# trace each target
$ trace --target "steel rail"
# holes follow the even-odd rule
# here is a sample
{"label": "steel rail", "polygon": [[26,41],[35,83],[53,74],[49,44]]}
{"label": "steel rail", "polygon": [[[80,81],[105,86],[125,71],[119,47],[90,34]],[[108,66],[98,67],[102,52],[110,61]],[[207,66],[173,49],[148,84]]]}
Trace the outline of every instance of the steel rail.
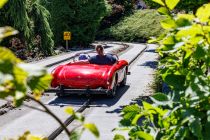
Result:
{"label": "steel rail", "polygon": [[[83,53],[87,54],[85,53],[90,53],[96,51],[94,50],[88,50],[90,51],[79,52],[81,53],[76,53],[76,54],[72,56],[58,61],[45,65],[45,67],[49,67],[48,68],[56,65],[67,61],[72,60],[79,56],[79,54]],[[0,116],[5,114],[10,110],[16,107],[12,107],[12,103],[10,102],[6,102],[6,103],[0,106]],[[119,49],[114,49],[110,52],[114,51],[116,51]],[[124,44],[120,44],[125,46],[128,44],[122,43]],[[55,89],[52,89],[53,92],[55,92]],[[124,50],[123,50],[124,52],[127,48]]]}
{"label": "steel rail", "polygon": [[[64,129],[64,128],[60,126],[61,127],[59,127],[52,132],[48,137],[48,140],[54,140]],[[75,111],[78,113],[82,113],[91,103],[91,99],[93,98],[90,98],[86,101],[85,101],[83,105],[77,110]],[[66,127],[73,122],[75,118],[73,117],[75,116],[71,116],[69,117],[65,120],[64,124]]]}
{"label": "steel rail", "polygon": [[[64,130],[61,126],[59,127],[52,132],[48,137],[49,140],[53,140]],[[84,103],[76,112],[82,113],[90,104],[91,106],[91,100],[92,98],[91,97],[86,101]],[[146,44],[146,47],[142,50],[133,58],[132,59],[129,63],[129,66],[136,60],[141,56],[148,47]],[[69,117],[65,120],[64,124],[66,127],[73,122],[75,118],[73,117],[75,116],[71,116]],[[53,92],[53,89],[52,90]]]}

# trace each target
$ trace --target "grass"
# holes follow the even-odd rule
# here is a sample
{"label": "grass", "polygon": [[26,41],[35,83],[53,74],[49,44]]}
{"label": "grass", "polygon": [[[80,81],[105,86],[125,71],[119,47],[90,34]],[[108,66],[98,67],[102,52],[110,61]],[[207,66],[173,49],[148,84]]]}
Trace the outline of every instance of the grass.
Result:
{"label": "grass", "polygon": [[108,39],[120,41],[135,41],[142,42],[150,38],[150,37],[154,37],[160,35],[163,31],[162,27],[161,29],[160,21],[165,18],[164,17],[160,15],[154,10],[151,10],[148,9],[144,10],[139,10],[135,11],[133,15],[126,17],[117,24],[98,33],[98,39]]}

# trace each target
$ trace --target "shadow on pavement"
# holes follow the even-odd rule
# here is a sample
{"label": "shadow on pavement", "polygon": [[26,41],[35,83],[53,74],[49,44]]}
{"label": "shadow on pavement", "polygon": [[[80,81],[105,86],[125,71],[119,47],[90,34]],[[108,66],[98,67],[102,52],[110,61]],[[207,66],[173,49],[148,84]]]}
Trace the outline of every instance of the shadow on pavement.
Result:
{"label": "shadow on pavement", "polygon": [[[108,107],[113,105],[117,103],[123,94],[128,90],[130,86],[128,85],[126,85],[126,86],[118,88],[117,91],[115,98],[107,97],[107,95],[91,95],[92,99],[91,107]],[[70,95],[61,97],[57,97],[52,100],[48,103],[48,105],[55,106],[62,106],[60,107],[67,106],[82,106],[83,104],[89,97],[88,97],[84,95],[75,95],[74,94]]]}
{"label": "shadow on pavement", "polygon": [[156,50],[154,49],[150,49],[143,51],[146,52],[156,53],[158,53],[154,51]]}
{"label": "shadow on pavement", "polygon": [[158,64],[158,62],[156,61],[146,61],[146,62],[142,64],[138,64],[137,66],[144,66],[149,67],[153,69],[156,69]]}
{"label": "shadow on pavement", "polygon": [[123,87],[119,87],[117,90],[116,96],[114,98],[108,97],[105,95],[101,95],[93,96],[93,104],[92,102],[91,106],[101,107],[99,106],[108,107],[115,105],[120,99],[123,95],[130,87],[131,86],[127,85]]}
{"label": "shadow on pavement", "polygon": [[60,97],[55,96],[57,97],[55,98],[48,103],[48,105],[55,106],[62,106],[60,107],[67,106],[82,106],[84,102],[88,99],[88,97],[76,95],[70,95],[66,96]]}

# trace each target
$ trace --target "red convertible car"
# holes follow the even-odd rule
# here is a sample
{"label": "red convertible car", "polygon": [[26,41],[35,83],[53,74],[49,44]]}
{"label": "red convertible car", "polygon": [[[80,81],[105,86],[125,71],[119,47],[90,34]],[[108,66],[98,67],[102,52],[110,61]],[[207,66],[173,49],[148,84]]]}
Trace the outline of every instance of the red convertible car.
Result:
{"label": "red convertible car", "polygon": [[56,92],[57,96],[61,96],[65,95],[69,93],[74,94],[106,94],[111,97],[114,97],[116,93],[117,86],[124,86],[126,83],[127,78],[127,74],[131,74],[128,71],[128,62],[125,60],[119,60],[117,55],[113,54],[112,54],[117,60],[115,64],[111,65],[101,65],[73,62],[59,66],[52,71],[53,79],[51,85],[52,87],[57,88],[59,89],[57,93]]}

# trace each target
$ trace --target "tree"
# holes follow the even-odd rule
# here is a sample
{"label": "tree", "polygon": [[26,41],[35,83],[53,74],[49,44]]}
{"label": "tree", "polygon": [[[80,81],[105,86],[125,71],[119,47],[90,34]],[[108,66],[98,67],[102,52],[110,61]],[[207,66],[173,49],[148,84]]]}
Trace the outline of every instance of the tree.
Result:
{"label": "tree", "polygon": [[69,0],[51,0],[46,3],[46,4],[52,16],[51,24],[53,28],[53,33],[54,31],[56,45],[61,45],[64,43],[63,38],[63,32],[66,31],[70,31],[72,34],[72,40],[70,41],[71,45],[84,46],[90,43],[94,40],[96,32],[99,26],[99,24],[102,18],[106,15],[107,9],[106,5],[105,0],[86,0],[88,1],[80,0],[71,1]]}
{"label": "tree", "polygon": [[[39,50],[40,51],[45,55],[52,55],[54,46],[53,35],[53,34],[49,25],[49,21],[50,15],[47,9],[41,5],[39,0],[32,0],[34,1],[28,0],[10,0],[1,11],[0,14],[2,18],[0,25],[9,25],[18,29],[20,33],[18,36],[23,43],[27,48],[29,51],[33,50],[35,46],[34,45],[33,43],[36,36],[39,35],[41,40],[41,45],[38,46]],[[18,8],[18,13],[17,11]]]}
{"label": "tree", "polygon": [[41,52],[42,52],[46,55],[52,55],[54,47],[53,33],[52,31],[49,23],[50,19],[50,14],[48,10],[43,6],[39,3],[39,0],[38,1],[33,3],[31,7],[31,12],[30,12],[32,16],[34,23],[35,27],[34,28],[34,34],[39,35],[40,35],[41,39],[41,44],[40,48]]}

